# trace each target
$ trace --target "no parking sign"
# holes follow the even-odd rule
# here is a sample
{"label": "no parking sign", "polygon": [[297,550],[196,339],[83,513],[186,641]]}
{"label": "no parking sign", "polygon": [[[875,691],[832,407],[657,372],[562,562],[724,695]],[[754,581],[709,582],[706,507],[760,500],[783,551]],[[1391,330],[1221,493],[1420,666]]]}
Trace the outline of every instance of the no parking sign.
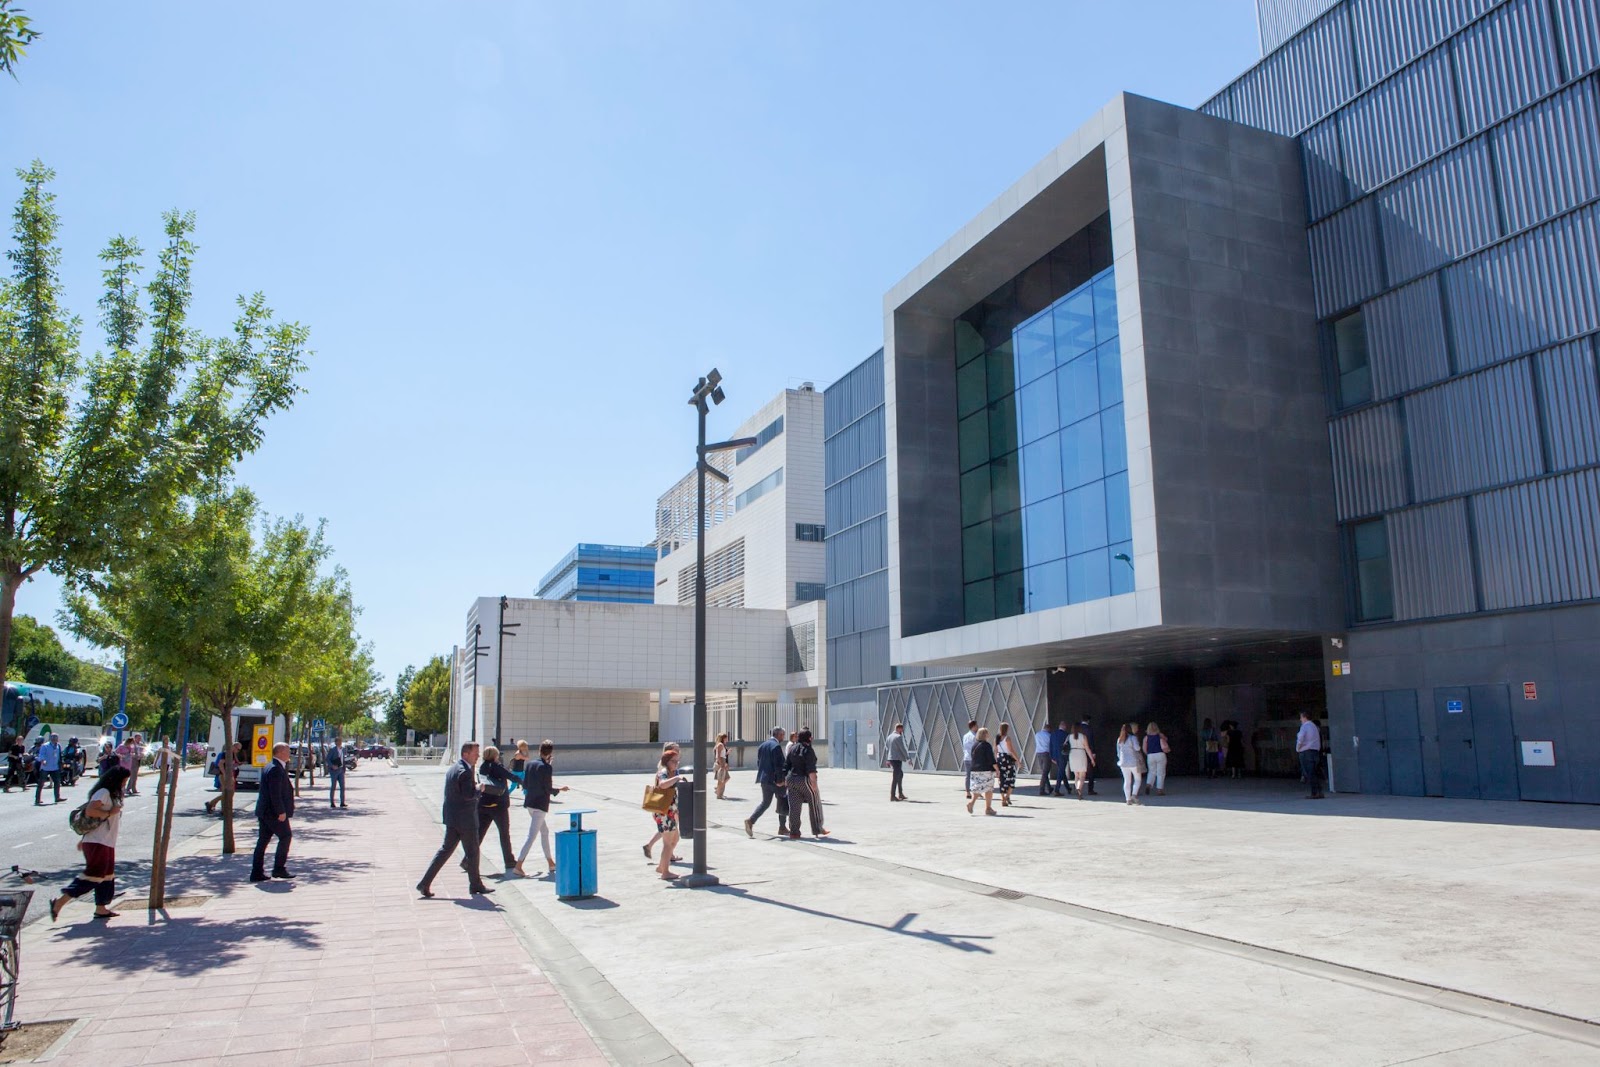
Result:
{"label": "no parking sign", "polygon": [[251,757],[252,766],[263,767],[271,762],[271,756],[273,732],[271,725],[254,725],[253,730],[253,737]]}

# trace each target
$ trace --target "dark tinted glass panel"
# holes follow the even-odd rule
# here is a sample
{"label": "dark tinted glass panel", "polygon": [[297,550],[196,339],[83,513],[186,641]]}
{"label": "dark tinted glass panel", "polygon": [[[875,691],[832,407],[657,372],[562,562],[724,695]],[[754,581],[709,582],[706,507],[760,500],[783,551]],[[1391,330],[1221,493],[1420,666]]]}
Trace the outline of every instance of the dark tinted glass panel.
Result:
{"label": "dark tinted glass panel", "polygon": [[982,337],[970,322],[963,319],[955,323],[956,357],[958,367],[984,354],[985,350]]}
{"label": "dark tinted glass panel", "polygon": [[964,588],[964,618],[969,624],[994,619],[993,585],[990,580],[968,583]]}
{"label": "dark tinted glass panel", "polygon": [[1051,314],[1045,313],[1020,326],[1015,335],[1016,378],[1019,384],[1025,384],[1053,370],[1055,366],[1055,345]]}
{"label": "dark tinted glass panel", "polygon": [[969,581],[990,577],[993,573],[993,536],[992,525],[986,522],[968,528],[963,531],[963,575]]}
{"label": "dark tinted glass panel", "polygon": [[1000,456],[1016,450],[1018,442],[1016,404],[1013,397],[990,404],[988,409],[989,429],[989,452],[991,456]]}
{"label": "dark tinted glass panel", "polygon": [[1357,582],[1357,611],[1359,621],[1370,621],[1391,618],[1393,614],[1392,579],[1385,520],[1380,519],[1356,525],[1352,530]]}
{"label": "dark tinted glass panel", "polygon": [[983,408],[988,403],[985,368],[985,361],[975,360],[957,370],[957,398],[958,416],[963,418]]}
{"label": "dark tinted glass panel", "polygon": [[992,501],[989,470],[985,467],[980,467],[961,476],[961,498],[962,524],[965,526],[989,519],[992,513]]}
{"label": "dark tinted glass panel", "polygon": [[1025,611],[1025,595],[1023,575],[1021,570],[995,578],[994,582],[995,614],[998,619],[1019,614]]}
{"label": "dark tinted glass panel", "polygon": [[987,462],[989,458],[989,430],[987,410],[981,410],[959,422],[958,426],[958,436],[960,468],[966,471]]}
{"label": "dark tinted glass panel", "polygon": [[1024,560],[1022,522],[1022,512],[1014,511],[996,516],[993,522],[994,548],[994,568],[996,572],[1005,572],[1022,569]]}
{"label": "dark tinted glass panel", "polygon": [[1011,342],[1007,341],[990,350],[986,358],[987,370],[988,401],[993,402],[1009,397],[1015,389],[1015,380],[1013,347]]}
{"label": "dark tinted glass panel", "polygon": [[993,511],[997,515],[1003,512],[1014,510],[1021,506],[1020,480],[1016,452],[1006,456],[994,458],[990,463]]}
{"label": "dark tinted glass panel", "polygon": [[1332,328],[1337,367],[1340,407],[1347,407],[1373,399],[1373,390],[1363,313],[1358,310],[1334,322]]}

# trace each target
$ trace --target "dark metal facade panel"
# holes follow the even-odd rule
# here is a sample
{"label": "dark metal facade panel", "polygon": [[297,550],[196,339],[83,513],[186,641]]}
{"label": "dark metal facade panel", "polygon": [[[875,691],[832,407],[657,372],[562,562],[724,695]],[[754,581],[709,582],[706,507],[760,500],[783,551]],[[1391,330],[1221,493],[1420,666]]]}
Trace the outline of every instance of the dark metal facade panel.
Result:
{"label": "dark metal facade panel", "polygon": [[1438,274],[1433,274],[1379,297],[1365,306],[1364,314],[1375,394],[1380,400],[1443,380],[1450,374]]}
{"label": "dark metal facade panel", "polygon": [[1552,465],[1557,471],[1600,463],[1600,385],[1597,381],[1597,338],[1590,337],[1542,352],[1536,357]]}
{"label": "dark metal facade panel", "polygon": [[1390,285],[1410,279],[1487,245],[1499,236],[1495,200],[1495,185],[1486,141],[1479,139],[1431,163],[1384,190],[1378,197],[1378,214]]}
{"label": "dark metal facade panel", "polygon": [[1352,5],[1352,24],[1361,77],[1365,86],[1377,83],[1438,44],[1503,0],[1356,0]]}
{"label": "dark metal facade panel", "polygon": [[1469,546],[1466,501],[1460,498],[1433,505],[1400,511],[1390,515],[1386,524],[1390,548],[1396,621],[1470,613],[1476,609],[1476,590]]}
{"label": "dark metal facade panel", "polygon": [[1318,315],[1324,317],[1345,308],[1351,307],[1372,296],[1384,288],[1377,238],[1374,200],[1370,198],[1352,205],[1311,228],[1308,237]]}
{"label": "dark metal facade panel", "polygon": [[1398,403],[1388,403],[1355,411],[1333,420],[1329,427],[1338,515],[1341,520],[1376,514],[1408,504],[1403,436]]}
{"label": "dark metal facade panel", "polygon": [[1458,138],[1458,120],[1449,59],[1442,49],[1412,65],[1341,112],[1340,126],[1344,141],[1345,157],[1352,183],[1357,191],[1369,191],[1450,147]]}
{"label": "dark metal facade panel", "polygon": [[824,390],[824,437],[831,437],[875,408],[880,410],[885,403],[884,390],[884,351],[880,349]]}
{"label": "dark metal facade panel", "polygon": [[1265,59],[1231,87],[1231,116],[1235,121],[1287,135],[1297,134],[1347,100],[1356,90],[1352,51],[1349,45],[1349,13],[1341,6]]}
{"label": "dark metal facade panel", "polygon": [[1513,232],[1538,224],[1600,194],[1600,93],[1593,78],[1575,85],[1497,128],[1492,135],[1508,230]]}
{"label": "dark metal facade panel", "polygon": [[829,532],[842,531],[875,515],[886,513],[887,507],[886,463],[880,460],[828,487],[825,491],[825,524]]}
{"label": "dark metal facade panel", "polygon": [[1530,359],[1524,359],[1451,381],[1407,397],[1404,403],[1415,498],[1419,501],[1435,500],[1534,477],[1544,471]]}
{"label": "dark metal facade panel", "polygon": [[1459,75],[1464,134],[1473,134],[1554,90],[1560,82],[1548,0],[1515,0],[1465,31],[1452,42]]}
{"label": "dark metal facade panel", "polygon": [[1275,50],[1336,4],[1339,0],[1256,0],[1258,23],[1262,51],[1264,55]]}
{"label": "dark metal facade panel", "polygon": [[1459,370],[1471,369],[1600,329],[1600,209],[1591,206],[1521,235],[1449,267],[1444,272]]}
{"label": "dark metal facade panel", "polygon": [[1484,606],[1490,610],[1560,603],[1600,597],[1600,469],[1592,469],[1511,487],[1472,498],[1472,504],[1479,541]]}
{"label": "dark metal facade panel", "polygon": [[1313,220],[1322,218],[1343,206],[1349,199],[1348,183],[1345,177],[1339,141],[1339,131],[1336,119],[1330,119],[1307,131],[1300,139],[1307,191],[1308,206]]}
{"label": "dark metal facade panel", "polygon": [[831,584],[850,580],[887,567],[886,536],[886,515],[878,515],[826,539],[826,573]]}
{"label": "dark metal facade panel", "polygon": [[1569,77],[1575,77],[1600,68],[1600,0],[1552,0]]}
{"label": "dark metal facade panel", "polygon": [[885,456],[885,409],[880,405],[825,439],[824,448],[825,480],[830,474],[842,477],[859,470]]}

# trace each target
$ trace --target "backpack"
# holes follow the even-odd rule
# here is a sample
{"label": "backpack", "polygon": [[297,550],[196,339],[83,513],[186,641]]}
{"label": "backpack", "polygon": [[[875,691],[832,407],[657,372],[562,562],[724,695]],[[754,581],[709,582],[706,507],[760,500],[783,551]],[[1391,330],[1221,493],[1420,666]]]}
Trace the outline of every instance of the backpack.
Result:
{"label": "backpack", "polygon": [[94,816],[89,814],[88,809],[89,804],[88,802],[75,808],[68,815],[69,826],[78,836],[83,836],[104,824],[109,816]]}

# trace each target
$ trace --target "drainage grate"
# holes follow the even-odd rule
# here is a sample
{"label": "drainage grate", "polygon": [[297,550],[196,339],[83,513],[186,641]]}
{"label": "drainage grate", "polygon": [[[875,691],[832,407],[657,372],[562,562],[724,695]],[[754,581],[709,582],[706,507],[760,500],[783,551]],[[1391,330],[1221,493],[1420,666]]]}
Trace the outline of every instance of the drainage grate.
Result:
{"label": "drainage grate", "polygon": [[1013,901],[1021,900],[1025,898],[1026,894],[1016,891],[1002,888],[991,891],[988,895],[995,898]]}
{"label": "drainage grate", "polygon": [[198,907],[210,899],[210,895],[190,895],[186,896],[176,896],[166,897],[163,905],[165,909]]}

